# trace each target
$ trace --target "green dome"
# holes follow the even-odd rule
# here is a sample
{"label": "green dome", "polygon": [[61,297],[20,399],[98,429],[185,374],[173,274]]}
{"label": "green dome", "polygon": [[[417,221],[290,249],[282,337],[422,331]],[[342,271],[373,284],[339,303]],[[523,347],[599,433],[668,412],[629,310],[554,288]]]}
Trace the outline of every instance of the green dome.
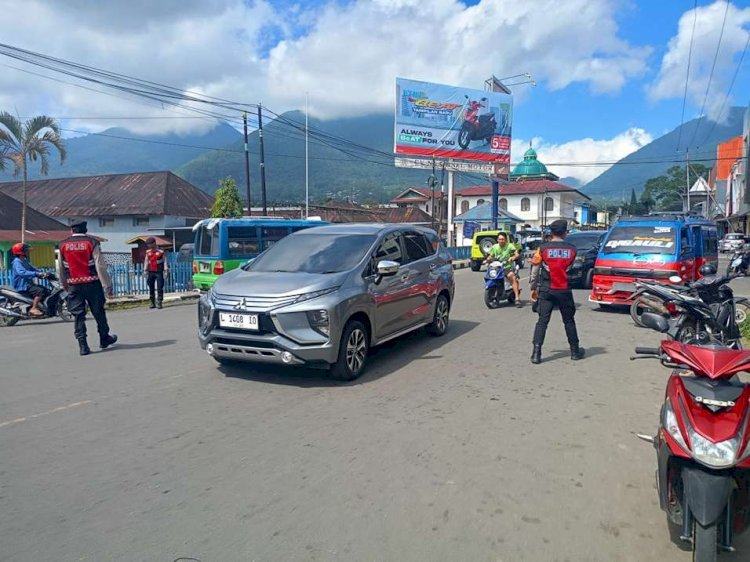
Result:
{"label": "green dome", "polygon": [[518,164],[511,173],[510,177],[514,179],[527,178],[545,178],[551,176],[546,167],[546,166],[537,159],[537,154],[534,149],[530,147],[524,154],[524,160]]}

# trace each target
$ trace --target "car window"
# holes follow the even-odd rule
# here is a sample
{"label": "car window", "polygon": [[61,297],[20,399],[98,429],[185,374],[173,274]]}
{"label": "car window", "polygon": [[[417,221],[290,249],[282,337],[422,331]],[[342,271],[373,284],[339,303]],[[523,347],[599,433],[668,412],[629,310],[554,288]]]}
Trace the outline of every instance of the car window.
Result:
{"label": "car window", "polygon": [[203,256],[211,256],[218,257],[219,253],[219,236],[218,227],[210,228],[206,226],[201,226],[199,232],[198,255]]}
{"label": "car window", "polygon": [[405,253],[406,253],[404,263],[408,263],[419,260],[434,254],[430,243],[425,236],[418,232],[407,231],[403,235]]}
{"label": "car window", "polygon": [[232,258],[240,258],[250,256],[259,253],[259,242],[256,226],[248,227],[231,226],[227,228],[228,245],[229,255]]}
{"label": "car window", "polygon": [[377,249],[374,256],[376,261],[387,260],[394,261],[400,264],[403,264],[403,258],[398,234],[391,234],[386,237]]}
{"label": "car window", "polygon": [[287,236],[270,247],[245,268],[249,271],[328,274],[351,270],[367,256],[375,240],[376,236],[367,234],[345,234],[326,232],[309,233],[305,232]]}

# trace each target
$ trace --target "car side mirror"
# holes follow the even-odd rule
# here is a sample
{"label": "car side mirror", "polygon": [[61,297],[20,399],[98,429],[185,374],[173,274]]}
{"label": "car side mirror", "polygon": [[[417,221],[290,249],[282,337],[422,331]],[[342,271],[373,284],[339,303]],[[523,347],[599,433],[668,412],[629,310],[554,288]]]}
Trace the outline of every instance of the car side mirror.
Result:
{"label": "car side mirror", "polygon": [[399,266],[397,262],[389,260],[380,260],[377,265],[377,275],[383,277],[393,276],[398,272]]}
{"label": "car side mirror", "polygon": [[644,326],[653,330],[663,333],[667,332],[669,329],[669,324],[667,319],[660,315],[655,313],[647,312],[643,312],[641,316],[641,320]]}

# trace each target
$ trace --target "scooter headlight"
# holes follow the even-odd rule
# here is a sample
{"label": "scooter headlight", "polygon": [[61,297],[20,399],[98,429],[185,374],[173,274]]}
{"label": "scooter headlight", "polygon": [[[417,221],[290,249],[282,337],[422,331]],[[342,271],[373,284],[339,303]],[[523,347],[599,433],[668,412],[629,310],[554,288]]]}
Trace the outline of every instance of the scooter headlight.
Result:
{"label": "scooter headlight", "polygon": [[690,449],[687,445],[677,422],[674,411],[671,405],[671,401],[667,399],[664,406],[663,415],[662,426],[669,434],[687,453]]}
{"label": "scooter headlight", "polygon": [[493,268],[488,271],[489,278],[496,278],[498,274],[498,270],[494,268]]}
{"label": "scooter headlight", "polygon": [[714,443],[706,439],[693,430],[688,424],[688,431],[691,444],[693,457],[698,461],[708,466],[716,468],[726,468],[734,465],[736,461],[736,457],[740,441],[739,436],[718,443]]}

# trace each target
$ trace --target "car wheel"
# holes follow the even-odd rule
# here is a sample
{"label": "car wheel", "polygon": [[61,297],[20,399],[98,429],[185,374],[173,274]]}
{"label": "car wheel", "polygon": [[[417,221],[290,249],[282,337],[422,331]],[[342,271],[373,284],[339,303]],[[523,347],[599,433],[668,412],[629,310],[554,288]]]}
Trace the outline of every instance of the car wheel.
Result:
{"label": "car wheel", "polygon": [[449,321],[449,315],[450,309],[448,300],[446,296],[441,294],[438,297],[435,307],[433,322],[426,328],[431,335],[438,337],[444,335],[447,330]]}
{"label": "car wheel", "polygon": [[492,247],[496,242],[496,238],[492,237],[481,237],[477,243],[481,250],[485,255],[489,253]]}
{"label": "car wheel", "polygon": [[592,268],[588,270],[583,279],[582,289],[591,289],[593,284],[593,278],[594,272],[593,268]]}
{"label": "car wheel", "polygon": [[482,262],[480,261],[475,260],[471,260],[470,265],[471,270],[475,272],[476,272],[480,271],[481,265]]}
{"label": "car wheel", "polygon": [[330,373],[331,377],[338,380],[350,381],[359,377],[364,371],[369,350],[369,338],[367,330],[363,323],[357,320],[350,320],[345,326],[342,334],[337,361],[332,367]]}

